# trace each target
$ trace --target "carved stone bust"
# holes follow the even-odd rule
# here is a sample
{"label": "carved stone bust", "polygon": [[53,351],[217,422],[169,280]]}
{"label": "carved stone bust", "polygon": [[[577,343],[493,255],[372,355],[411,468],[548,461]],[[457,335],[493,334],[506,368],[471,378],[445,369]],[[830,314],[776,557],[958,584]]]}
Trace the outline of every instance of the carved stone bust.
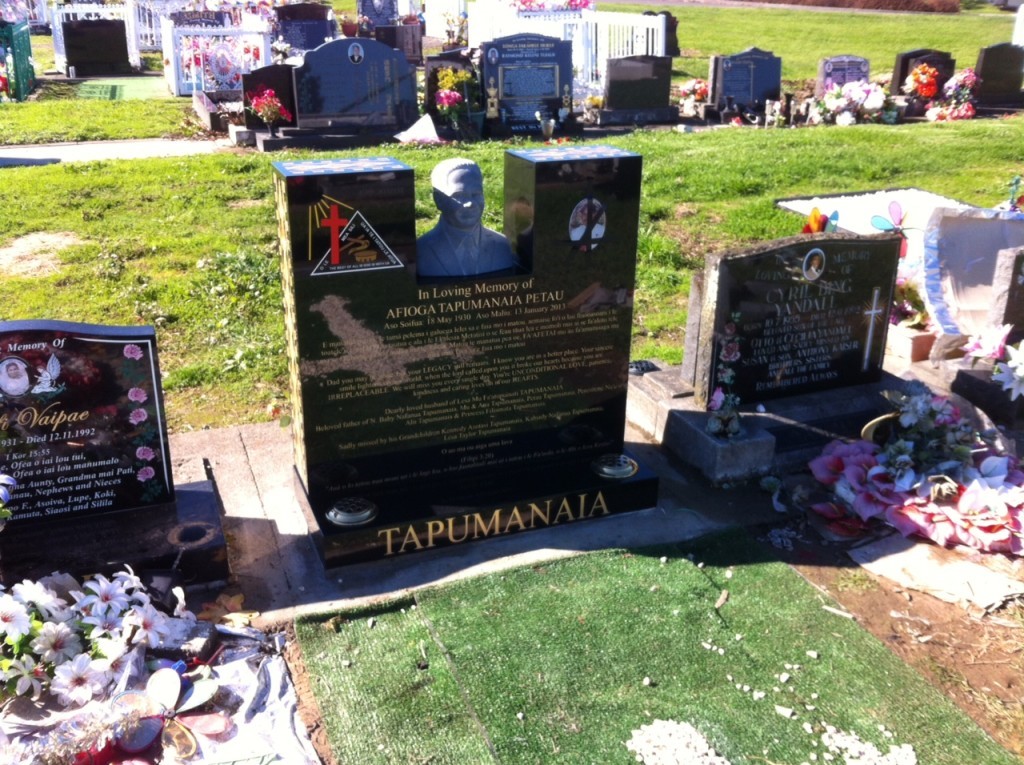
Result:
{"label": "carved stone bust", "polygon": [[432,171],[433,198],[441,214],[436,226],[417,240],[417,273],[419,277],[453,277],[510,274],[517,272],[518,264],[510,245],[502,234],[484,227],[481,221],[484,208],[483,181],[480,167],[470,159],[454,158],[440,162]]}

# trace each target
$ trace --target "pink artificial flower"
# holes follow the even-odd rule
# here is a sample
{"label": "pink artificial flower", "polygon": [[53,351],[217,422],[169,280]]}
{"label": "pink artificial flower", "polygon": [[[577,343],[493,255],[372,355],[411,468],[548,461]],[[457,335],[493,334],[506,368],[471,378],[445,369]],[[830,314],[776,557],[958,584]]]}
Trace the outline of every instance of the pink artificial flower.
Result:
{"label": "pink artificial flower", "polygon": [[885,467],[877,465],[870,467],[852,462],[846,466],[843,474],[856,495],[851,508],[863,521],[881,515],[891,506],[902,504],[902,498],[895,488],[892,479]]}
{"label": "pink artificial flower", "polygon": [[833,485],[842,476],[847,463],[863,465],[869,468],[877,464],[874,456],[878,449],[877,445],[861,440],[850,442],[834,440],[825,447],[820,455],[809,462],[809,467],[816,480],[825,485]]}
{"label": "pink artificial flower", "polygon": [[143,350],[136,344],[127,344],[123,350],[124,357],[135,360],[139,360],[143,358]]}
{"label": "pink artificial flower", "polygon": [[146,466],[139,470],[137,474],[137,479],[141,482],[145,482],[151,480],[155,475],[155,471],[152,467]]}
{"label": "pink artificial flower", "polygon": [[733,362],[740,359],[739,343],[735,341],[730,341],[724,345],[719,357],[723,362]]}
{"label": "pink artificial flower", "polygon": [[724,403],[725,395],[721,387],[717,387],[712,395],[707,407],[709,411],[718,411]]}
{"label": "pink artificial flower", "polygon": [[137,459],[144,461],[152,461],[155,457],[155,453],[153,449],[147,446],[142,446],[137,449],[135,455]]}
{"label": "pink artificial flower", "polygon": [[128,418],[130,423],[137,426],[148,419],[148,415],[144,409],[139,408],[134,410],[130,413]]}
{"label": "pink artificial flower", "polygon": [[979,359],[999,360],[1004,356],[1006,339],[1013,327],[1012,323],[997,327],[993,326],[988,328],[978,336],[971,336],[967,344],[962,347],[968,357]]}
{"label": "pink artificial flower", "polygon": [[147,394],[142,388],[134,387],[129,390],[127,396],[130,401],[137,403],[144,403],[148,398]]}

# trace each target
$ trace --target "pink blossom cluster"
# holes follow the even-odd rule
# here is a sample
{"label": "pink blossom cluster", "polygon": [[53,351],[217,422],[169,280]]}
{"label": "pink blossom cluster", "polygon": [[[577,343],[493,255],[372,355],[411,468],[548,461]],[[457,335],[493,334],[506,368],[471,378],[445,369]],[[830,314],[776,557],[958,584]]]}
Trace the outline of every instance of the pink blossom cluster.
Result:
{"label": "pink blossom cluster", "polygon": [[[835,500],[813,504],[812,509],[830,521],[830,528],[837,532],[855,534],[863,530],[871,519],[884,520],[905,536],[915,535],[927,538],[943,546],[963,545],[986,551],[1024,555],[1024,472],[1007,456],[983,449],[973,453],[959,481],[916,473],[913,455],[908,453],[901,458],[868,441],[844,442],[833,440],[809,466],[816,480],[832,489]],[[947,491],[935,491],[935,486],[945,486]]]}

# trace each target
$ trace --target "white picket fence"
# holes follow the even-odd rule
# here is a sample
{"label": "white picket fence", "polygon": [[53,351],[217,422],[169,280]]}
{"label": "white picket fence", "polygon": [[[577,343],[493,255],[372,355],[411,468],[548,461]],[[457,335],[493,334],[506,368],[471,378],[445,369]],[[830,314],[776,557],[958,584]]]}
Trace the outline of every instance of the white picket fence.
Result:
{"label": "white picket fence", "polygon": [[139,50],[149,52],[162,50],[162,41],[161,18],[166,17],[173,12],[186,10],[190,4],[188,0],[125,0],[131,16],[132,30]]}
{"label": "white picket fence", "polygon": [[490,3],[478,2],[468,4],[470,46],[477,47],[485,42],[513,34],[532,33],[573,41],[574,80],[577,86],[593,89],[602,84],[608,59],[637,55],[665,56],[666,46],[666,19],[663,15],[647,16],[639,14],[596,11],[591,10],[517,13],[511,10],[496,10]]}
{"label": "white picket fence", "polygon": [[54,4],[51,8],[51,18],[55,65],[59,70],[67,71],[66,49],[63,34],[63,22],[90,20],[120,20],[125,22],[126,30],[128,59],[131,66],[135,68],[141,68],[141,57],[136,38],[133,32],[133,24],[127,6],[123,4],[110,5],[94,4]]}
{"label": "white picket fence", "polygon": [[202,91],[242,90],[241,75],[270,63],[272,36],[269,23],[265,18],[251,14],[242,14],[240,27],[177,27],[166,17],[161,19],[165,79],[171,92],[178,97]]}

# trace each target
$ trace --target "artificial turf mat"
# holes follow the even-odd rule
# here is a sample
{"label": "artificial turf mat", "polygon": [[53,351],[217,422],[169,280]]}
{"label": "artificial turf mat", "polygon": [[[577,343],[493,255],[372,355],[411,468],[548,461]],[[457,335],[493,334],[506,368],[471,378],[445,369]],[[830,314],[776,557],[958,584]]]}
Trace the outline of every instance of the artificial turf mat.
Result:
{"label": "artificial turf mat", "polygon": [[75,91],[78,98],[105,100],[126,100],[160,98],[170,98],[171,96],[164,78],[153,76],[124,77],[95,79],[87,80],[75,86]]}
{"label": "artificial turf mat", "polygon": [[[798,764],[822,759],[821,732],[827,724],[875,743],[884,754],[892,744],[912,744],[921,765],[1010,764],[1019,762],[855,622],[822,608],[836,605],[739,531],[680,545],[629,551],[606,551],[490,575],[421,592],[417,596],[370,609],[301,619],[296,623],[298,639],[336,760],[342,763],[634,763],[636,756],[625,747],[634,730],[657,719],[691,723],[733,764]],[[726,590],[728,601],[715,609]]]}

